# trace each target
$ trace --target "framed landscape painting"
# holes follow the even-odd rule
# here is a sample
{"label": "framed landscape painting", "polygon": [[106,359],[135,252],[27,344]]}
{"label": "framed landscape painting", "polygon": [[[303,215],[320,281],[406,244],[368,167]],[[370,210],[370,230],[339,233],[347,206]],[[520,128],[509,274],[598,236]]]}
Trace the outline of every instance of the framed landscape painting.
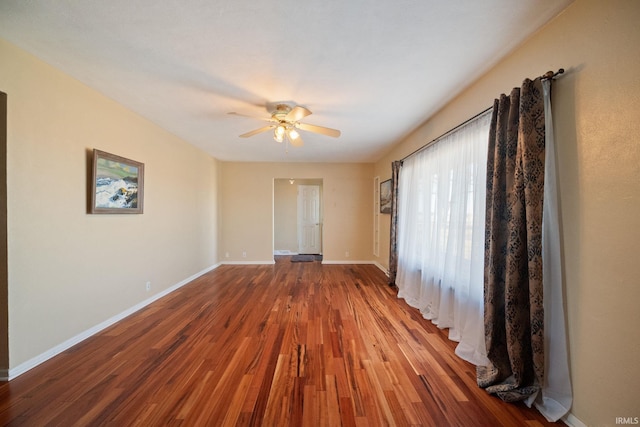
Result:
{"label": "framed landscape painting", "polygon": [[144,178],[144,164],[136,161],[94,149],[93,154],[92,176],[91,181],[91,195],[90,214],[143,214]]}
{"label": "framed landscape painting", "polygon": [[387,214],[391,214],[391,179],[385,181],[380,184],[380,213]]}

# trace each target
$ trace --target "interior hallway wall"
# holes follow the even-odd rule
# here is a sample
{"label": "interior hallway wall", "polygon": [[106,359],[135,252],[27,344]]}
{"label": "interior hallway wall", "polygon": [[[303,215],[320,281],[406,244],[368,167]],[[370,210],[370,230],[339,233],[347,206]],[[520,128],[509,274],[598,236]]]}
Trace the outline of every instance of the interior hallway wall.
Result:
{"label": "interior hallway wall", "polygon": [[[7,148],[9,369],[31,363],[53,348],[217,263],[217,161],[196,148],[65,74],[10,44],[0,39],[0,91],[8,93],[8,129]],[[87,215],[91,151],[95,148],[145,163],[144,213],[140,215]],[[151,282],[151,290],[146,290],[146,281]]]}

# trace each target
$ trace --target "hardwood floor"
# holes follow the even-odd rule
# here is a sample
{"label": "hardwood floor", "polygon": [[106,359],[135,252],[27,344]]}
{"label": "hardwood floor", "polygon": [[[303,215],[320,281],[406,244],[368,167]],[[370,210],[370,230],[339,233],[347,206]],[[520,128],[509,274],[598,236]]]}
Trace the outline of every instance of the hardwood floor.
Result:
{"label": "hardwood floor", "polygon": [[379,268],[369,265],[323,265],[318,262],[292,263],[285,257],[272,266],[222,266],[8,383],[0,384],[0,421],[1,425],[52,426],[92,425],[201,426],[379,426],[392,425],[455,426],[554,426],[528,407],[503,403],[476,387],[474,367],[456,357],[447,336],[396,297]]}

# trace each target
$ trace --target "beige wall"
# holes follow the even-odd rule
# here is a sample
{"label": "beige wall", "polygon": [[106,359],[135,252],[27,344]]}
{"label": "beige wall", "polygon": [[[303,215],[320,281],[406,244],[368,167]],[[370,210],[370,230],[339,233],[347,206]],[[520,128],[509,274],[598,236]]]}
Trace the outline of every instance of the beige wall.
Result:
{"label": "beige wall", "polygon": [[274,182],[274,250],[296,252],[298,247],[297,236],[297,185],[290,184],[288,179],[276,179]]}
{"label": "beige wall", "polygon": [[[221,162],[220,189],[221,211],[219,250],[222,262],[273,262],[274,236],[274,214],[273,197],[274,179],[289,177],[304,179],[323,179],[323,253],[325,262],[371,261],[372,257],[372,164],[274,163]],[[241,256],[246,251],[246,257]]]}
{"label": "beige wall", "polygon": [[[8,94],[8,198],[9,342],[10,368],[14,368],[160,292],[217,263],[217,161],[137,115],[0,39],[0,90]],[[86,213],[88,154],[93,147],[145,163],[145,212],[141,215],[90,215]],[[151,281],[151,292],[145,290],[146,281]]]}
{"label": "beige wall", "polygon": [[385,179],[390,176],[390,161],[400,158],[490,105],[494,97],[519,85],[524,77],[534,77],[548,70],[567,69],[567,73],[554,83],[553,104],[559,163],[560,192],[562,217],[571,366],[574,394],[573,415],[589,426],[615,425],[615,417],[640,417],[640,365],[637,361],[640,354],[640,269],[638,261],[640,250],[640,61],[640,1],[619,1],[577,0],[572,6],[449,104],[375,166],[375,172]]}

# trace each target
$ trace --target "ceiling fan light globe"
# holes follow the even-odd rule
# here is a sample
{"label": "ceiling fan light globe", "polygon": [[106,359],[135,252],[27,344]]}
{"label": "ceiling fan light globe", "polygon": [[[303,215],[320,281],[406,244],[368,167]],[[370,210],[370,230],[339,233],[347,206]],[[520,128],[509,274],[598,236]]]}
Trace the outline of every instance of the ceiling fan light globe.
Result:
{"label": "ceiling fan light globe", "polygon": [[278,125],[275,130],[275,135],[281,139],[282,139],[284,135],[286,130],[284,126],[282,125]]}
{"label": "ceiling fan light globe", "polygon": [[299,134],[295,129],[291,129],[288,131],[288,135],[291,140],[296,140],[298,137],[299,139]]}

